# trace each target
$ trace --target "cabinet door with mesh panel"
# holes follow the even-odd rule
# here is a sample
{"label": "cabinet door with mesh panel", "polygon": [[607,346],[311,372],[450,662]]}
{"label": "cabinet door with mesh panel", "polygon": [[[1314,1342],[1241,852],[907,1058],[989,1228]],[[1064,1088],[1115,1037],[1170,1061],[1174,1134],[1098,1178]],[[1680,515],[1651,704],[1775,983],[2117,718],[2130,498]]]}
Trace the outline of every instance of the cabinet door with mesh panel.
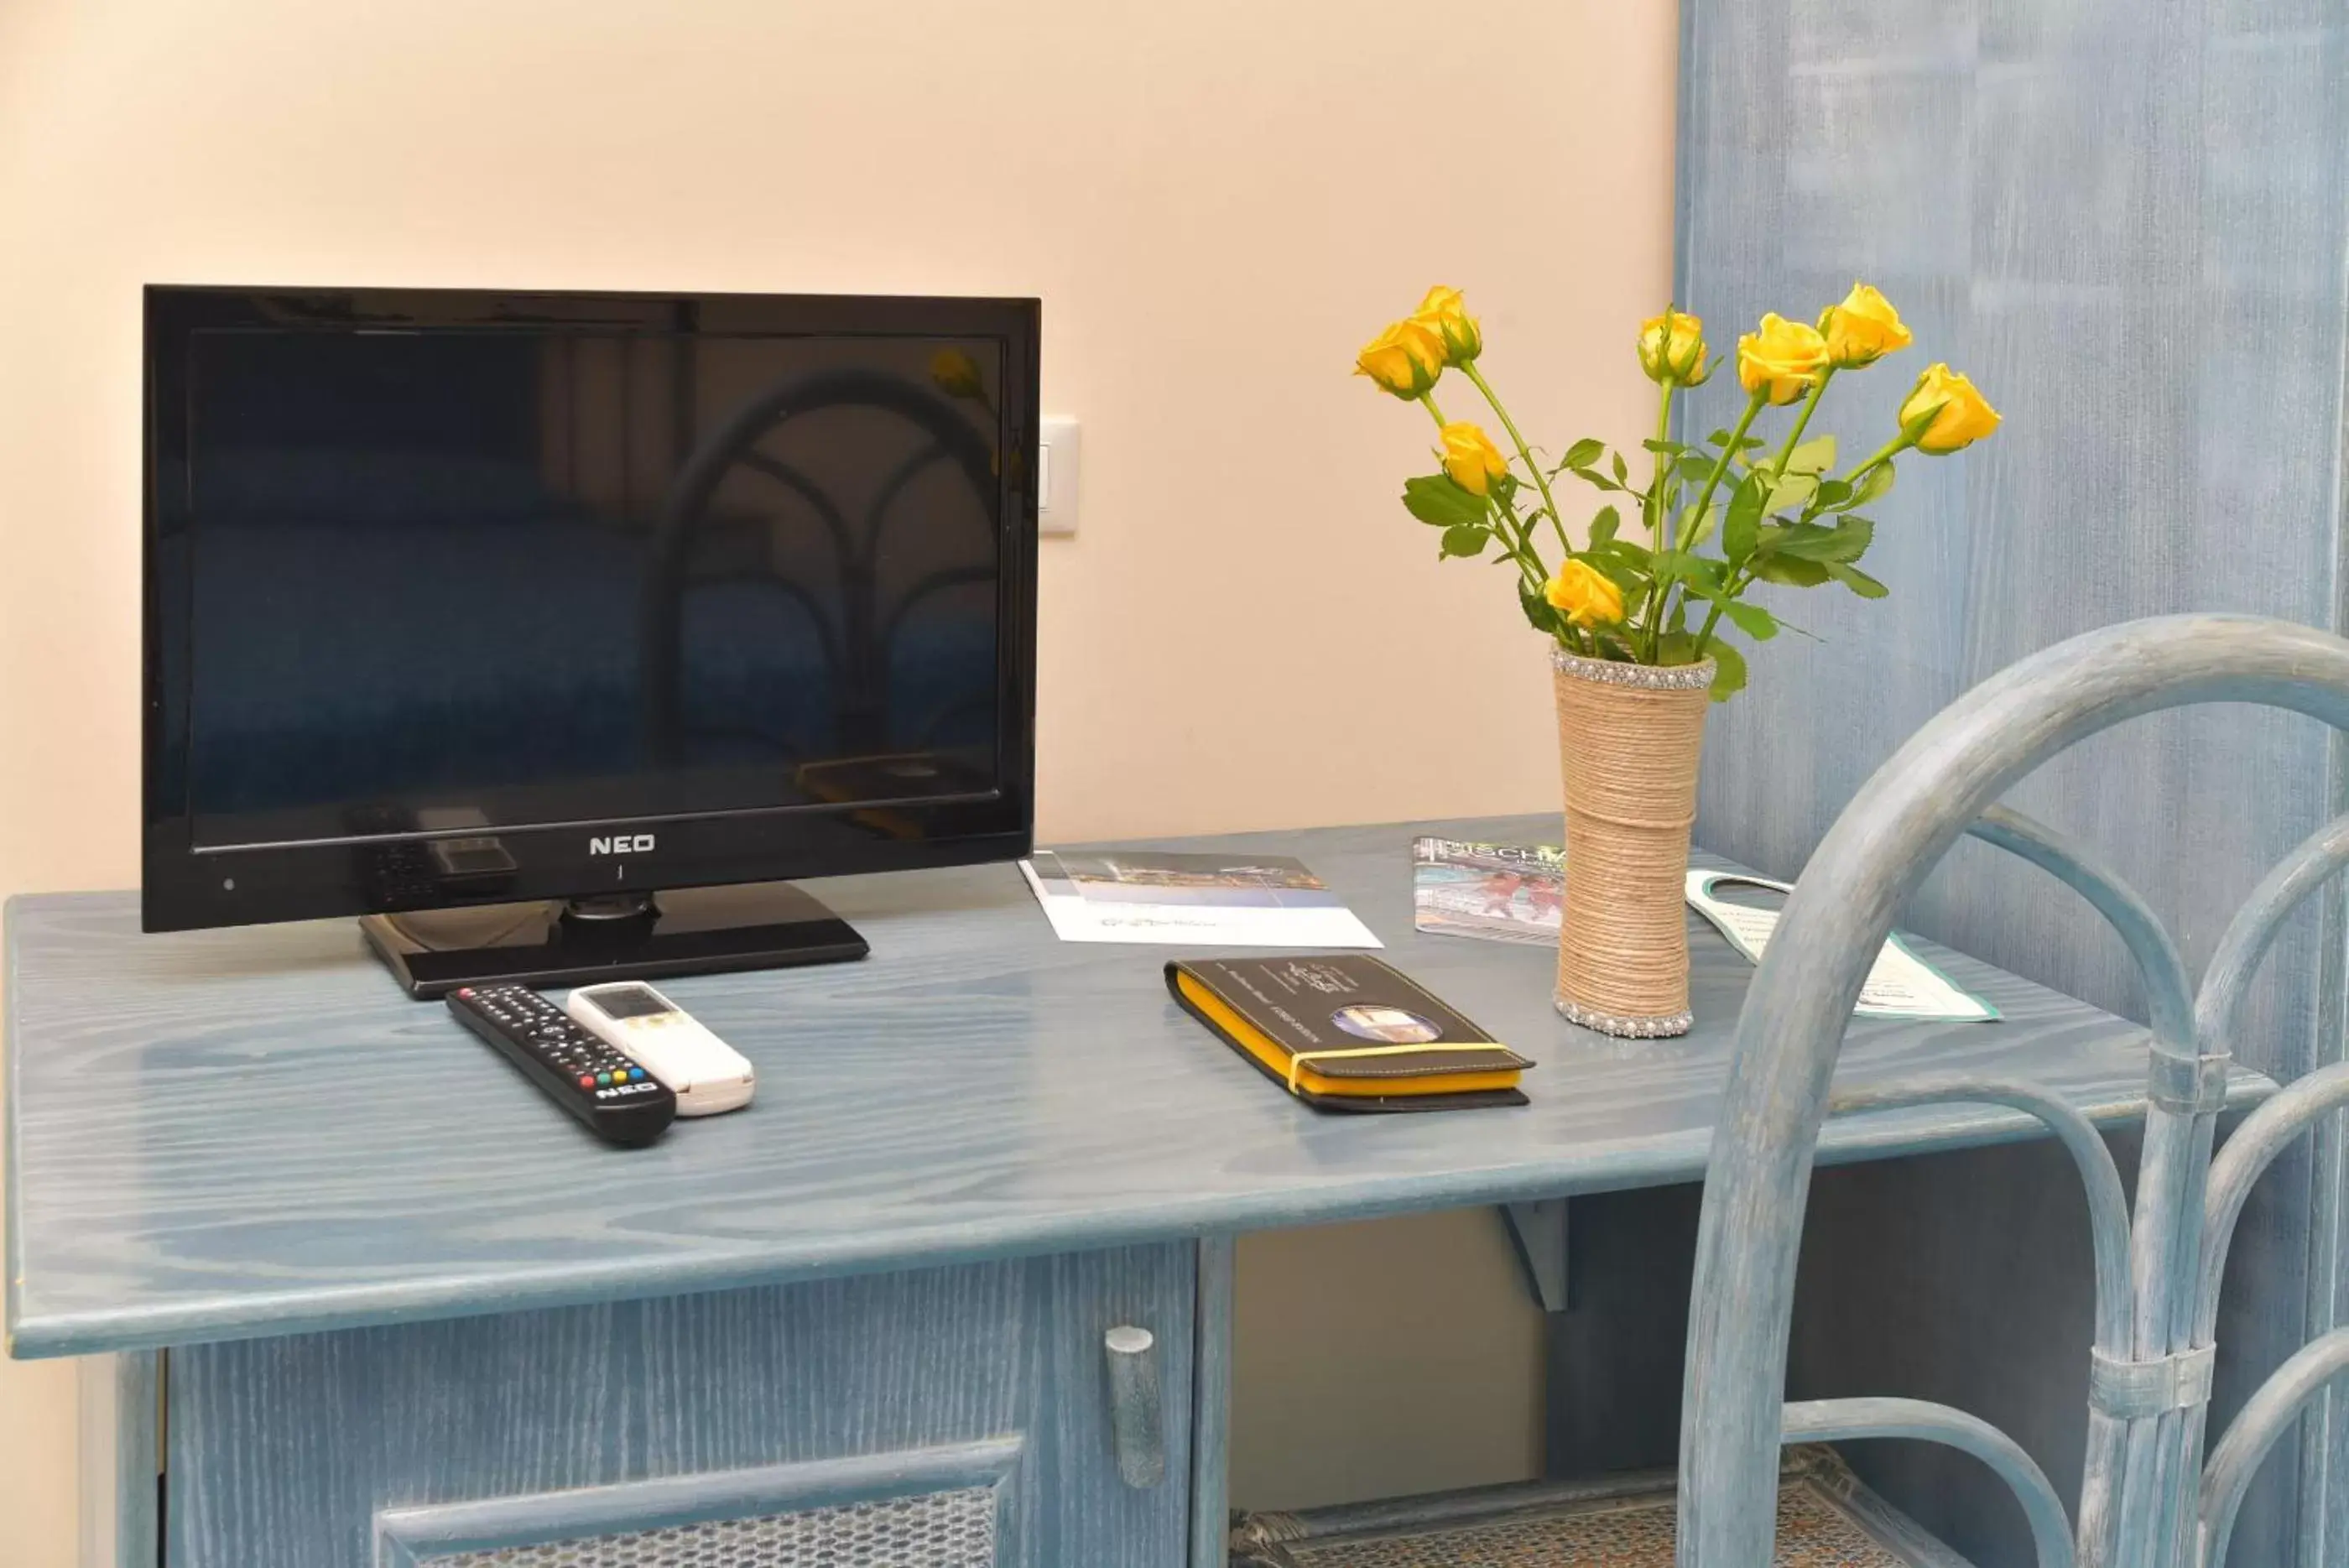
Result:
{"label": "cabinet door with mesh panel", "polygon": [[[168,1357],[166,1568],[1179,1568],[1186,1552],[1194,1251],[1166,1246],[185,1348]],[[1104,1341],[1129,1346],[1147,1330],[1155,1406],[1140,1427],[1131,1398],[1120,1405]]]}

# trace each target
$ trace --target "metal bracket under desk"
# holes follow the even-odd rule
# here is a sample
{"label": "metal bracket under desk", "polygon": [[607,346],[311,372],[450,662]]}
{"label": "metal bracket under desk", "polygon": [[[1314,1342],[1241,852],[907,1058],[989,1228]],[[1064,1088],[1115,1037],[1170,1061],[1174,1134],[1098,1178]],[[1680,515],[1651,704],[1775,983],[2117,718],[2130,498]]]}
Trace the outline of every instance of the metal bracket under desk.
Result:
{"label": "metal bracket under desk", "polygon": [[1566,1313],[1571,1306],[1567,1250],[1569,1199],[1564,1198],[1502,1205],[1500,1210],[1533,1295],[1547,1313]]}

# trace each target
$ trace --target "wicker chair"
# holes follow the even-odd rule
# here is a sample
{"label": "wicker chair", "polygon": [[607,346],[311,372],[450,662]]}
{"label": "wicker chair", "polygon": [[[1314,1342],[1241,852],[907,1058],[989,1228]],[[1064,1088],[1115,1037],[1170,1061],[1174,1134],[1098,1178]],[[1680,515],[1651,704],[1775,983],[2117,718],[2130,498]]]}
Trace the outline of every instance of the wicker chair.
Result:
{"label": "wicker chair", "polygon": [[[1782,1445],[1897,1436],[1955,1445],[1996,1469],[2023,1506],[2042,1568],[2220,1568],[2245,1489],[2278,1438],[2349,1361],[2349,1328],[2324,1334],[2288,1360],[2250,1400],[2203,1462],[2218,1296],[2231,1231],[2252,1186],[2282,1150],[2349,1098],[2349,1064],[2311,1072],[2249,1115],[2213,1155],[2238,1009],[2261,959],[2287,915],[2349,861],[2349,816],[2313,835],[2265,877],[2228,927],[2199,991],[2190,986],[2174,942],[2142,900],[2083,847],[1993,803],[2010,785],[2070,743],[2137,714],[2207,701],[2249,701],[2296,711],[2349,730],[2349,642],[2306,628],[2253,618],[2203,616],[2141,619],[2080,637],[2024,660],[1973,690],[1920,730],[1862,789],[1809,860],[1745,1000],[1702,1208],[1682,1404],[1677,1548],[1679,1568],[1761,1568],[1772,1563]],[[1782,1403],[1797,1250],[1816,1142],[1828,1115],[1953,1100],[1994,1103],[2036,1115],[2071,1152],[2088,1191],[2097,1293],[2087,1449],[2076,1523],[2024,1451],[1986,1423],[1948,1407],[1890,1397]],[[1901,905],[1955,839],[1968,832],[2022,856],[2076,889],[2122,936],[2142,976],[2153,1033],[2149,1100],[2133,1220],[2108,1149],[2078,1112],[2030,1083],[1934,1075],[1848,1097],[1831,1096],[1833,1071],[1862,981]]]}

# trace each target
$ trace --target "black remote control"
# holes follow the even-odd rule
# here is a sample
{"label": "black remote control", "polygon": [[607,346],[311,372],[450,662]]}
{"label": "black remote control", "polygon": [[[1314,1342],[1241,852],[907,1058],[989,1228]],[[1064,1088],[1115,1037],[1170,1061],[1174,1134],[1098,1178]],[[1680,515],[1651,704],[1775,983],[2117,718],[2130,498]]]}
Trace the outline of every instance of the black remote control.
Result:
{"label": "black remote control", "polygon": [[521,984],[499,984],[460,988],[445,998],[456,1017],[503,1054],[559,1105],[606,1142],[639,1147],[657,1138],[677,1115],[676,1096],[641,1066],[571,1019],[559,1005]]}

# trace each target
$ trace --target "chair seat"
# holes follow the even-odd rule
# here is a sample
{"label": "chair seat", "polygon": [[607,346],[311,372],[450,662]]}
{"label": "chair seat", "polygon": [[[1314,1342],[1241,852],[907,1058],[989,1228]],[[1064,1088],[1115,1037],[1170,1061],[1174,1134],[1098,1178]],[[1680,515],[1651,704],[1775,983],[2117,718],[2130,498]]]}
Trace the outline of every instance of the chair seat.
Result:
{"label": "chair seat", "polygon": [[[1231,1535],[1233,1568],[1673,1568],[1676,1508],[1673,1472],[1657,1469],[1578,1482],[1534,1482],[1299,1511],[1237,1514]],[[1786,1568],[1970,1568],[1963,1560],[1864,1487],[1830,1448],[1813,1445],[1786,1449],[1779,1485],[1776,1563]]]}

